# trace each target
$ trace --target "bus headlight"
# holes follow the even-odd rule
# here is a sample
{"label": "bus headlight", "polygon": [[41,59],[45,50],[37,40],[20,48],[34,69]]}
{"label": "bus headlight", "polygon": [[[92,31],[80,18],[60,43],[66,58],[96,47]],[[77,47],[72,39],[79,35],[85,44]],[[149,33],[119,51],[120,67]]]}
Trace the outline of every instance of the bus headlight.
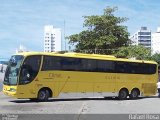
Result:
{"label": "bus headlight", "polygon": [[15,92],[16,92],[16,89],[14,88],[10,88],[10,90],[8,91]]}

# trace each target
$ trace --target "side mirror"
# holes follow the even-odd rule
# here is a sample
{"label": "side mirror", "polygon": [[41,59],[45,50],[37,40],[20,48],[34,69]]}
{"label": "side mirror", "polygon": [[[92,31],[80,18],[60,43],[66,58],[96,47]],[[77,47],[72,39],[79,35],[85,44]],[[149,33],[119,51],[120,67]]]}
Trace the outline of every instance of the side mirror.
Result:
{"label": "side mirror", "polygon": [[16,60],[12,59],[10,61],[10,65],[12,66],[16,66],[17,64]]}

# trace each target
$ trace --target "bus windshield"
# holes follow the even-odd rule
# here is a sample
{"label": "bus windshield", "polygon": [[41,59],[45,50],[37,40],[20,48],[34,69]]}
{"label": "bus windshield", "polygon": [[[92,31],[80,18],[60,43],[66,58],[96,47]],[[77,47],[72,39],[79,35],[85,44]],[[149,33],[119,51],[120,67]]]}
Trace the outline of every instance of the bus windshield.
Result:
{"label": "bus windshield", "polygon": [[21,69],[19,69],[22,62],[24,58],[23,56],[19,55],[15,55],[11,57],[9,61],[9,63],[7,67],[4,79],[4,84],[9,85],[17,85],[19,70]]}

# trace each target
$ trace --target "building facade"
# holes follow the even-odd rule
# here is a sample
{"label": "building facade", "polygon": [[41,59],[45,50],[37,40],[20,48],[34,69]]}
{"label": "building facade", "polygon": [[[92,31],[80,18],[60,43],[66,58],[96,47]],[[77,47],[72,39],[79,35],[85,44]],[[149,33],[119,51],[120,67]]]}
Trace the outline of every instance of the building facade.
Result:
{"label": "building facade", "polygon": [[151,49],[151,30],[147,29],[147,27],[141,27],[140,30],[139,30],[130,37],[131,42],[132,40],[132,45],[141,45],[147,48]]}
{"label": "building facade", "polygon": [[51,52],[62,51],[62,41],[61,38],[62,40],[61,33],[61,29],[59,28],[55,28],[51,25],[48,25],[44,27],[44,52]]}
{"label": "building facade", "polygon": [[152,33],[152,54],[159,53],[160,53],[160,27],[159,28],[158,26],[157,31],[158,32]]}

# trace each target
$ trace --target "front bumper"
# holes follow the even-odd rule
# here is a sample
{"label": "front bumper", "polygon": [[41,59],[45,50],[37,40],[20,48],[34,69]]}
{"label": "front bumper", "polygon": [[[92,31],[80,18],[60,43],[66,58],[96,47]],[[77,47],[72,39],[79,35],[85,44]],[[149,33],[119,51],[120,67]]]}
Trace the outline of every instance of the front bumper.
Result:
{"label": "front bumper", "polygon": [[17,90],[16,92],[17,88],[18,87],[14,86],[3,85],[3,93],[8,96],[15,97],[17,97]]}

